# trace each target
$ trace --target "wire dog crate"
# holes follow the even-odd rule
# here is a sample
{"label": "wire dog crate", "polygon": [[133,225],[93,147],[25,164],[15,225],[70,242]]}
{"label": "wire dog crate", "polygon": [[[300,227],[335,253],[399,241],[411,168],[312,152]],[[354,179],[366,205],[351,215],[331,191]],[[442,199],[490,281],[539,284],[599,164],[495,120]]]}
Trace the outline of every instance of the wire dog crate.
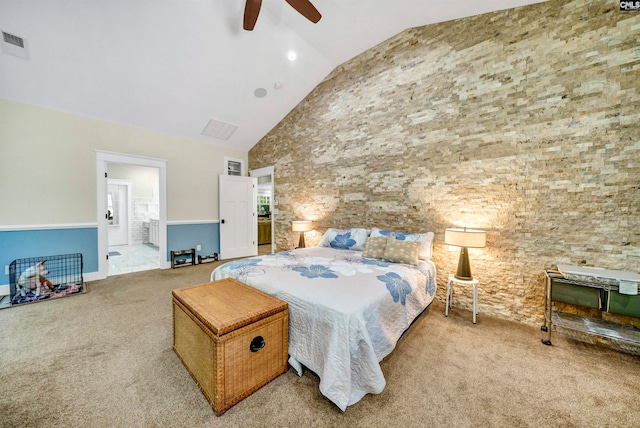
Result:
{"label": "wire dog crate", "polygon": [[9,266],[10,296],[12,305],[60,297],[84,291],[83,270],[83,259],[81,253],[16,259]]}

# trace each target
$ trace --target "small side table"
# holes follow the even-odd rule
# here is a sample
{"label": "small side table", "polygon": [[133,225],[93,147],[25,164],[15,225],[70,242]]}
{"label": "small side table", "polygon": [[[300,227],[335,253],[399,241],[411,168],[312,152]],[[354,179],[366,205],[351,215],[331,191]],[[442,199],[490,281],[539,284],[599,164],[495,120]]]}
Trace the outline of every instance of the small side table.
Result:
{"label": "small side table", "polygon": [[463,280],[455,278],[454,274],[449,274],[448,278],[446,294],[447,298],[446,303],[445,314],[448,318],[448,312],[452,305],[452,300],[454,292],[453,287],[454,283],[466,285],[471,285],[473,288],[473,323],[476,324],[476,316],[478,312],[478,286],[479,282],[477,279],[467,280]]}

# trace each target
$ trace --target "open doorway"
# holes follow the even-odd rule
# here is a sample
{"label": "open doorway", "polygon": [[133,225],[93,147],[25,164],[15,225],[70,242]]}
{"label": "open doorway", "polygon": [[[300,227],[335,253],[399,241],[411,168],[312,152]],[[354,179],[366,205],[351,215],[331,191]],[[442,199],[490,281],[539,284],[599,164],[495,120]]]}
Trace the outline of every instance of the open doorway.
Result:
{"label": "open doorway", "polygon": [[131,181],[108,178],[107,199],[107,209],[108,241],[110,246],[129,245],[131,240],[131,220],[132,202]]}
{"label": "open doorway", "polygon": [[257,209],[258,215],[257,219],[258,223],[258,255],[275,253],[276,247],[274,237],[274,218],[276,213],[274,208],[275,204],[274,197],[274,167],[270,166],[263,168],[249,171],[250,176],[257,179]]}
{"label": "open doorway", "polygon": [[[119,255],[109,256],[109,252],[118,252],[123,256],[124,246],[114,248],[109,246],[108,227],[109,218],[108,201],[108,184],[109,172],[114,173],[118,166],[139,167],[147,167],[155,172],[157,178],[153,184],[153,193],[151,197],[155,202],[146,206],[146,213],[149,219],[149,243],[152,239],[158,249],[154,249],[151,257],[155,268],[159,267],[163,269],[170,267],[167,255],[166,210],[166,160],[148,157],[101,151],[96,150],[97,196],[98,242],[98,256],[99,273],[97,279],[105,278],[110,274],[109,259]],[[141,240],[132,223],[131,232],[136,238],[132,238],[132,242]],[[137,213],[132,208],[130,218],[133,219]],[[143,228],[147,226],[141,221],[138,226]],[[132,186],[131,195],[136,194]]]}
{"label": "open doorway", "polygon": [[107,229],[109,264],[108,276],[160,268],[159,250],[157,238],[159,203],[159,168],[129,164],[107,163],[108,184],[107,193]]}

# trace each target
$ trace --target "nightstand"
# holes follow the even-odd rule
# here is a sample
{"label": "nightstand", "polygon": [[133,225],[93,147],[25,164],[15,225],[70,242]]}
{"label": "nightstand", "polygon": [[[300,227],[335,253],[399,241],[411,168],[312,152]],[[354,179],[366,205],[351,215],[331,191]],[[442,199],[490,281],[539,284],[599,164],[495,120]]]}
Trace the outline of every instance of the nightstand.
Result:
{"label": "nightstand", "polygon": [[452,305],[452,300],[454,292],[453,287],[453,283],[472,286],[473,288],[473,323],[476,324],[476,316],[478,312],[478,285],[479,283],[477,279],[467,280],[463,280],[455,278],[454,274],[449,274],[448,278],[446,294],[446,301],[445,316],[448,316],[448,312]]}

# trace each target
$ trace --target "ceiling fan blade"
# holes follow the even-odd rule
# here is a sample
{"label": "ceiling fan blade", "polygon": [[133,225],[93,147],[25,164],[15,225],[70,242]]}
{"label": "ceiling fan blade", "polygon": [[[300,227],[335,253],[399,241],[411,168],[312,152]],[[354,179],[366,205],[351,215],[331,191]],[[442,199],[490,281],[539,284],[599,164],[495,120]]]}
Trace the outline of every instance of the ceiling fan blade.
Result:
{"label": "ceiling fan blade", "polygon": [[321,15],[317,9],[313,5],[309,0],[286,0],[292,7],[309,20],[314,23],[316,23],[321,19]]}
{"label": "ceiling fan blade", "polygon": [[260,11],[262,0],[246,0],[244,15],[243,26],[244,30],[251,31],[253,30],[257,20]]}

